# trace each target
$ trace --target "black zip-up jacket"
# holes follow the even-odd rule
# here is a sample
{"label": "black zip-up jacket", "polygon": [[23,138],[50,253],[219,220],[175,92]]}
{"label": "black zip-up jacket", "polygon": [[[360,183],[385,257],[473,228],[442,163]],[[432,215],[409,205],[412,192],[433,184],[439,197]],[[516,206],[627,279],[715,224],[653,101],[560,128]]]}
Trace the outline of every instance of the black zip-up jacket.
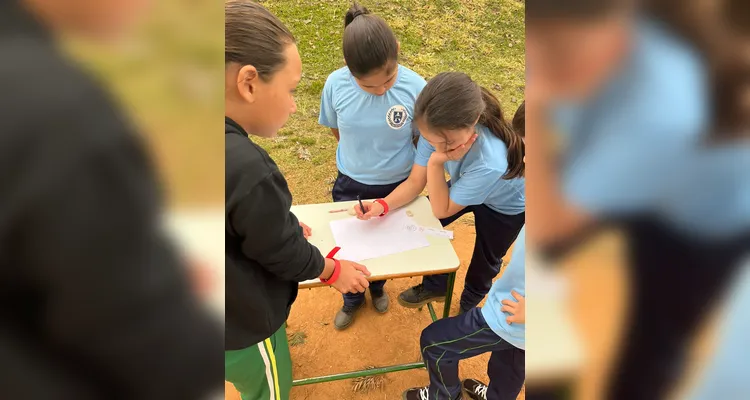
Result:
{"label": "black zip-up jacket", "polygon": [[221,326],[193,295],[184,265],[161,231],[159,187],[141,142],[115,108],[111,99],[100,87],[59,52],[51,35],[13,0],[0,3],[0,221],[0,399],[150,399],[202,399],[223,387],[223,353]]}
{"label": "black zip-up jacket", "polygon": [[290,211],[292,197],[285,179],[267,152],[250,140],[246,132],[235,122],[226,117],[225,129],[226,253],[226,321],[225,344],[227,350],[247,348],[271,336],[287,319],[291,306],[297,295],[299,282],[318,277],[322,274],[325,261],[319,250],[305,239],[297,219]]}

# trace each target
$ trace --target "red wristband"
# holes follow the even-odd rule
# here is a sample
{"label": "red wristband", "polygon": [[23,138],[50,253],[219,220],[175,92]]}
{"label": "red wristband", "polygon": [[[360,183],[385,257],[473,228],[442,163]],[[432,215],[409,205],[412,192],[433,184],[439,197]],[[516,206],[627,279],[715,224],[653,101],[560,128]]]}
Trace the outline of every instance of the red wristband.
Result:
{"label": "red wristband", "polygon": [[386,215],[389,211],[389,207],[385,200],[381,199],[376,199],[375,202],[381,204],[381,205],[384,209],[383,213],[379,215],[381,216],[381,217]]}
{"label": "red wristband", "polygon": [[335,262],[334,269],[334,270],[332,274],[328,279],[324,279],[322,278],[320,279],[324,284],[331,285],[336,282],[340,274],[341,269],[341,265],[339,260],[334,259],[330,258]]}
{"label": "red wristband", "polygon": [[331,276],[327,279],[320,278],[321,282],[326,284],[331,285],[336,282],[340,274],[341,266],[340,262],[336,259],[333,258],[340,249],[340,247],[334,247],[328,254],[325,258],[330,259],[334,261],[334,270]]}

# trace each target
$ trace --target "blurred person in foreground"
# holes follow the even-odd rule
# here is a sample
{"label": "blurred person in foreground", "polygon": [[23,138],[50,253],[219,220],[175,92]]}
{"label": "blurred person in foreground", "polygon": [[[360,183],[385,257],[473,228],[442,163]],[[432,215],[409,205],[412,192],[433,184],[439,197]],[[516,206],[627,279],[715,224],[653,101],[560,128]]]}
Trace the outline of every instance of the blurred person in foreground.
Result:
{"label": "blurred person in foreground", "polygon": [[750,307],[750,257],[737,275],[732,289],[727,297],[727,304],[719,323],[717,349],[697,385],[688,395],[688,400],[711,400],[715,399],[730,400],[742,400],[747,399],[750,392],[750,381],[748,372],[750,360],[750,316],[747,311]]}
{"label": "blurred person in foreground", "polygon": [[94,40],[115,39],[125,32],[143,12],[147,2],[127,0],[21,0],[0,2],[0,150],[0,332],[0,399],[201,399],[221,389],[221,329],[193,292],[184,265],[161,229],[160,188],[144,145],[105,90],[59,49],[58,36],[79,36]]}
{"label": "blurred person in foreground", "polygon": [[[629,271],[631,280],[630,309],[619,354],[605,399],[657,399],[665,397],[680,374],[685,354],[695,331],[727,284],[750,242],[750,212],[743,200],[747,193],[747,171],[728,161],[731,154],[705,147],[717,115],[711,107],[713,72],[700,44],[680,30],[681,26],[643,17],[632,0],[586,1],[528,0],[527,5],[527,64],[529,73],[527,87],[529,168],[527,194],[530,204],[529,239],[535,244],[558,252],[604,223],[614,223],[624,234],[627,243]],[[534,398],[533,388],[529,388],[528,399]]]}
{"label": "blurred person in foreground", "polygon": [[261,5],[248,0],[230,0],[225,3],[225,101],[226,281],[225,379],[233,384],[244,400],[272,399],[287,400],[292,386],[292,366],[286,332],[286,321],[298,293],[299,282],[317,278],[343,293],[363,293],[369,285],[367,278],[370,274],[364,266],[350,261],[334,259],[336,248],[325,257],[306,238],[314,234],[308,227],[300,223],[291,211],[292,196],[284,176],[266,151],[252,141],[251,136],[273,137],[296,109],[294,93],[302,75],[302,64],[293,35],[283,23]]}

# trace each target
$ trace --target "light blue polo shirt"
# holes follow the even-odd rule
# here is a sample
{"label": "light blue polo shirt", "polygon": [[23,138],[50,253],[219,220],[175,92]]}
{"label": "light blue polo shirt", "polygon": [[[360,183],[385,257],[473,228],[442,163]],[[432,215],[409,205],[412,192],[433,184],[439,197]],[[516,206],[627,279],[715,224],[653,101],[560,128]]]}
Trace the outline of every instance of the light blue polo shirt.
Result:
{"label": "light blue polo shirt", "polygon": [[700,383],[687,398],[691,400],[711,400],[715,399],[738,400],[747,399],[750,392],[750,381],[748,373],[750,369],[750,308],[750,259],[735,278],[733,287],[725,309],[721,311],[726,314],[720,325],[718,340],[718,348]]}
{"label": "light blue polo shirt", "polygon": [[679,165],[679,173],[667,186],[667,201],[662,202],[658,213],[663,219],[687,233],[708,238],[721,238],[735,235],[742,232],[750,231],[750,140],[712,145],[701,145],[685,157]]}
{"label": "light blue polo shirt", "polygon": [[[507,148],[504,142],[489,131],[487,127],[477,123],[476,128],[478,138],[469,151],[461,160],[445,162],[445,169],[451,177],[450,198],[454,203],[464,206],[485,204],[493,210],[506,215],[516,215],[525,211],[525,178],[516,178],[508,180],[501,178],[507,171]],[[427,166],[430,156],[436,149],[420,136],[417,148],[417,152],[414,162],[421,166]]]}
{"label": "light blue polo shirt", "polygon": [[501,338],[516,347],[525,350],[525,324],[508,324],[505,319],[511,314],[501,311],[502,301],[507,299],[515,301],[510,292],[515,291],[525,297],[525,225],[517,237],[511,259],[501,277],[494,282],[489,292],[485,303],[481,310],[484,318],[490,328]]}
{"label": "light blue polo shirt", "polygon": [[340,138],[336,155],[336,160],[339,171],[358,182],[370,185],[382,185],[395,183],[407,178],[410,173],[414,158],[414,154],[412,122],[414,105],[419,94],[426,84],[425,80],[415,72],[403,66],[399,65],[395,84],[382,96],[367,93],[358,85],[346,66],[330,74],[324,86],[321,101],[319,123],[325,126],[339,130]]}
{"label": "light blue polo shirt", "polygon": [[[702,138],[710,119],[705,69],[698,55],[677,39],[650,22],[641,22],[636,29],[633,52],[615,78],[593,98],[584,104],[567,103],[556,107],[553,119],[565,146],[563,161],[562,183],[566,198],[590,214],[612,214],[651,211],[670,200],[677,201],[681,199],[667,197],[669,186],[682,171],[681,166]],[[706,182],[695,182],[696,189]]]}
{"label": "light blue polo shirt", "polygon": [[719,147],[704,145],[711,119],[710,98],[706,79],[707,73],[701,59],[688,47],[659,26],[649,22],[641,22],[638,26],[633,54],[615,79],[587,104],[568,104],[556,108],[555,120],[566,145],[563,178],[563,188],[568,199],[591,214],[622,214],[648,212],[671,226],[694,236],[713,237],[732,235],[750,227],[750,143],[733,143]]}

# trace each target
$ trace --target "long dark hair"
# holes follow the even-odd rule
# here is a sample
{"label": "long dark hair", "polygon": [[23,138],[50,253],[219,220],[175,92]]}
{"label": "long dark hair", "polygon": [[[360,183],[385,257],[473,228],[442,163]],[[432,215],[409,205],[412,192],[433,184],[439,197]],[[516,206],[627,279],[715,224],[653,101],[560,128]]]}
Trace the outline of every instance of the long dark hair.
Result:
{"label": "long dark hair", "polygon": [[525,171],[525,165],[523,161],[525,149],[522,139],[505,119],[498,99],[488,90],[475,83],[468,75],[458,72],[447,72],[439,74],[430,80],[419,95],[414,108],[414,120],[422,121],[439,132],[443,130],[454,130],[472,127],[478,118],[478,123],[487,127],[493,134],[504,142],[507,148],[507,160],[508,168],[502,178],[507,179],[522,177]]}
{"label": "long dark hair", "polygon": [[383,19],[370,13],[368,9],[355,2],[346,13],[345,20],[345,28],[343,38],[343,53],[348,68],[355,77],[363,77],[376,70],[384,67],[391,62],[398,62],[398,42],[393,32]]}
{"label": "long dark hair", "polygon": [[713,128],[710,139],[714,141],[729,140],[747,136],[750,131],[750,105],[747,100],[747,94],[750,90],[750,63],[745,56],[746,43],[750,43],[750,3],[746,0],[724,0],[713,4],[716,9],[698,9],[703,3],[687,0],[650,0],[645,3],[647,12],[667,24],[671,29],[695,47],[705,59],[710,69],[711,95],[713,116]]}
{"label": "long dark hair", "polygon": [[517,134],[523,138],[525,138],[525,100],[519,107],[513,117],[512,122],[512,126],[514,130]]}
{"label": "long dark hair", "polygon": [[251,65],[255,67],[261,80],[268,81],[275,72],[282,68],[286,61],[284,53],[286,46],[295,42],[294,36],[282,22],[262,6],[249,0],[230,0],[225,3],[225,64],[234,62],[243,65]]}

